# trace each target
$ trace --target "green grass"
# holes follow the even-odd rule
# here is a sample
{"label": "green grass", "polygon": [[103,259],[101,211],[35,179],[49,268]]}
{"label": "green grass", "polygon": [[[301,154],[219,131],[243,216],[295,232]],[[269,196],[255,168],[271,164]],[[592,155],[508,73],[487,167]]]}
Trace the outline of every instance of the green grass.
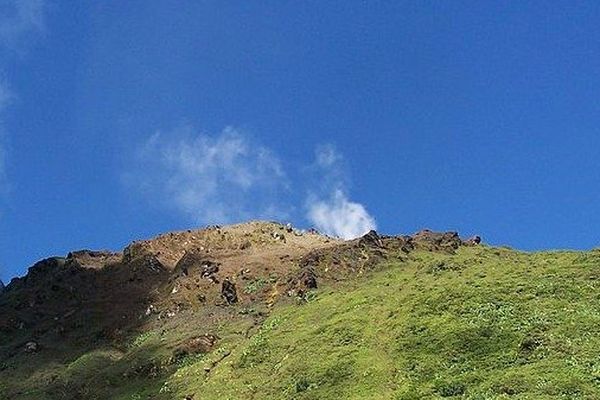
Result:
{"label": "green grass", "polygon": [[133,349],[141,347],[143,344],[158,334],[154,331],[148,331],[140,334],[130,343],[130,348]]}
{"label": "green grass", "polygon": [[[201,399],[289,399],[300,400],[349,399],[398,400],[421,399],[600,399],[600,304],[600,251],[525,253],[481,246],[460,249],[455,255],[415,252],[401,262],[390,261],[377,267],[377,271],[361,275],[335,287],[324,285],[312,293],[308,302],[289,301],[276,307],[258,330],[250,338],[238,333],[245,328],[224,324],[220,333],[219,348],[209,354],[190,357],[166,368],[159,376],[122,379],[122,372],[150,360],[166,361],[168,355],[156,334],[140,333],[121,358],[104,350],[86,354],[61,366],[52,366],[65,382],[71,377],[90,382],[91,398],[138,399],[177,399],[193,393]],[[12,382],[4,382],[0,374],[0,389],[9,392]],[[57,398],[33,394],[26,397],[33,399]],[[109,391],[106,382],[112,382]]]}
{"label": "green grass", "polygon": [[557,252],[528,255],[501,249],[481,248],[463,248],[454,256],[425,253],[413,254],[412,261],[384,266],[370,277],[362,277],[343,288],[320,292],[315,300],[303,305],[289,305],[279,308],[256,335],[236,348],[230,359],[209,377],[171,379],[172,386],[205,394],[205,398],[256,399],[428,399],[448,398],[483,399],[596,399],[600,397],[600,340],[596,337],[600,324],[600,285],[596,278],[600,270],[600,254]]}
{"label": "green grass", "polygon": [[254,294],[259,292],[269,285],[277,281],[277,277],[272,276],[268,278],[259,277],[252,280],[245,284],[243,291],[247,294]]}

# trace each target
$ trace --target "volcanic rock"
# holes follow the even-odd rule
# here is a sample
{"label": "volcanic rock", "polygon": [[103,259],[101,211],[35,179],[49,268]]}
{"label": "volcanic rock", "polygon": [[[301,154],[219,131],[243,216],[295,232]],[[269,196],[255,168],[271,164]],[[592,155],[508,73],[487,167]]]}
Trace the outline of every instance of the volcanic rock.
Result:
{"label": "volcanic rock", "polygon": [[222,285],[221,294],[228,304],[232,304],[237,303],[238,300],[236,288],[234,283],[232,282],[231,282],[228,278],[223,281]]}
{"label": "volcanic rock", "polygon": [[474,235],[466,240],[464,243],[466,245],[473,246],[477,245],[481,243],[481,237],[477,235]]}
{"label": "volcanic rock", "polygon": [[371,230],[359,239],[359,244],[364,246],[371,247],[384,247],[383,242],[380,237],[375,230]]}
{"label": "volcanic rock", "polygon": [[27,353],[37,353],[40,349],[40,347],[38,343],[34,341],[30,341],[26,343],[24,347],[24,351]]}
{"label": "volcanic rock", "polygon": [[416,245],[432,250],[440,250],[453,251],[459,248],[462,242],[457,232],[452,231],[443,233],[441,232],[435,232],[425,229],[413,235],[413,240]]}

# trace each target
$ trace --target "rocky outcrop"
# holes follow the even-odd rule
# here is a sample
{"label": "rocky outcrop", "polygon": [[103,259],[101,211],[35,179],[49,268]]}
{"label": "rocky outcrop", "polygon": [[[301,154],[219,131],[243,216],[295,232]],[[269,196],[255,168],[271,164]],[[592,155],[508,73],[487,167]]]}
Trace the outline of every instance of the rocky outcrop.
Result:
{"label": "rocky outcrop", "polygon": [[95,251],[85,249],[87,250],[81,250],[69,252],[64,263],[82,268],[93,269],[100,269],[108,265],[116,264],[120,262],[122,257],[121,253],[116,253],[104,250],[100,251]]}
{"label": "rocky outcrop", "polygon": [[317,276],[314,267],[310,266],[306,266],[300,270],[300,272],[295,280],[295,284],[296,288],[299,292],[305,292],[312,289],[316,289],[318,287],[317,280]]}
{"label": "rocky outcrop", "polygon": [[223,281],[222,285],[221,294],[225,301],[230,305],[237,303],[238,301],[237,293],[235,284],[228,278],[227,278]]}
{"label": "rocky outcrop", "polygon": [[[307,298],[311,291],[333,282],[338,282],[361,276],[379,267],[386,260],[402,261],[410,258],[410,253],[416,250],[453,252],[461,246],[473,246],[482,242],[478,235],[462,241],[456,232],[437,232],[423,230],[411,236],[387,236],[371,231],[357,239],[346,241],[313,233],[297,232],[292,226],[272,223],[253,222],[231,227],[213,227],[202,230],[163,234],[151,240],[134,242],[121,252],[82,250],[70,252],[66,257],[53,257],[42,260],[31,267],[25,277],[14,279],[5,289],[0,282],[0,316],[0,332],[17,337],[22,329],[31,330],[41,343],[52,343],[44,337],[57,332],[62,337],[81,332],[85,324],[97,324],[100,332],[127,332],[144,321],[165,323],[190,308],[214,319],[212,306],[241,304],[239,309],[254,309],[258,305],[273,305],[287,294]],[[224,308],[218,312],[235,313],[239,307]],[[99,338],[114,340],[103,334]],[[21,341],[16,348],[24,346]]]}
{"label": "rocky outcrop", "polygon": [[480,244],[481,242],[481,237],[477,235],[475,235],[471,237],[464,241],[464,244],[468,246],[475,246]]}
{"label": "rocky outcrop", "polygon": [[35,281],[49,276],[64,267],[66,263],[66,258],[62,257],[52,257],[39,261],[29,268],[28,273],[26,277],[28,281]]}
{"label": "rocky outcrop", "polygon": [[428,250],[453,252],[455,250],[459,248],[462,242],[457,232],[452,231],[446,232],[436,232],[426,229],[418,232],[412,236],[413,241],[417,247],[420,247]]}
{"label": "rocky outcrop", "polygon": [[177,263],[175,267],[175,275],[192,276],[198,276],[202,278],[208,278],[217,273],[221,264],[211,259],[207,258],[207,254],[201,251],[187,251],[184,255]]}
{"label": "rocky outcrop", "polygon": [[359,240],[359,244],[363,246],[372,247],[376,247],[383,248],[384,246],[383,241],[375,230],[371,230],[360,238]]}

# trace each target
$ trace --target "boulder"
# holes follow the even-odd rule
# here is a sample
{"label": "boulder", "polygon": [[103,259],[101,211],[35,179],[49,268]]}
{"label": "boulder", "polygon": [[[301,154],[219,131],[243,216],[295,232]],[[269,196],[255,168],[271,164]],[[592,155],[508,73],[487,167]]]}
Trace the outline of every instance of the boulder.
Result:
{"label": "boulder", "polygon": [[284,243],[286,243],[286,240],[285,235],[279,232],[273,232],[271,235],[274,240],[276,241],[280,241]]}
{"label": "boulder", "polygon": [[146,310],[145,312],[145,316],[150,316],[150,315],[158,313],[158,309],[152,304],[150,304]]}
{"label": "boulder", "polygon": [[223,281],[222,285],[221,294],[227,303],[231,305],[232,304],[237,303],[238,300],[236,288],[235,284],[227,278]]}
{"label": "boulder", "polygon": [[466,240],[464,243],[466,245],[471,246],[475,246],[480,244],[481,242],[481,237],[477,235],[474,235]]}
{"label": "boulder", "polygon": [[219,266],[220,264],[210,261],[205,261],[202,265],[200,271],[200,273],[201,277],[205,278],[209,277],[214,274],[216,274],[219,270]]}
{"label": "boulder", "polygon": [[34,341],[30,341],[26,343],[24,347],[24,351],[27,353],[37,353],[40,349],[40,347],[38,343]]}

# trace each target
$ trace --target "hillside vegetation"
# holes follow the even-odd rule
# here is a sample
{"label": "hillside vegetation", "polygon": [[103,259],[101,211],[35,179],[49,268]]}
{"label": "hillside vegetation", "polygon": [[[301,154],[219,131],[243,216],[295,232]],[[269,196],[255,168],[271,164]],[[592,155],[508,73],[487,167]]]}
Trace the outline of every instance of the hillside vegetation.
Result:
{"label": "hillside vegetation", "polygon": [[[271,232],[285,229],[275,225],[259,225],[245,231],[255,252],[273,254],[283,263],[261,269],[254,263],[247,279],[229,272],[240,299],[230,304],[212,297],[210,286],[185,287],[193,275],[163,261],[164,277],[143,285],[145,303],[123,321],[116,322],[81,299],[75,314],[76,321],[58,326],[52,314],[26,318],[33,311],[20,304],[28,285],[17,282],[0,297],[3,316],[22,306],[9,318],[25,320],[25,327],[5,326],[0,344],[0,399],[295,399],[299,400],[348,399],[600,399],[600,251],[522,253],[514,250],[477,245],[415,237],[369,237],[347,243],[299,233],[296,245],[285,231],[285,244]],[[225,265],[241,247],[236,244],[211,255]],[[39,349],[22,350],[35,337]],[[311,285],[306,273],[319,284]]]}

